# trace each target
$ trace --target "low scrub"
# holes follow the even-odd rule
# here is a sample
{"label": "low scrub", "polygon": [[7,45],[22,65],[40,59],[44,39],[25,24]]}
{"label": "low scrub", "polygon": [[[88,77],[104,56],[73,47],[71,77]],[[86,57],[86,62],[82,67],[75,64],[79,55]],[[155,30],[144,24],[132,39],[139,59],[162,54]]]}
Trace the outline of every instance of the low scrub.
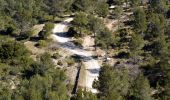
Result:
{"label": "low scrub", "polygon": [[52,58],[57,59],[61,57],[62,56],[58,53],[54,53],[52,57]]}
{"label": "low scrub", "polygon": [[70,57],[66,59],[66,61],[69,67],[70,66],[71,66],[75,64],[75,62],[74,58]]}
{"label": "low scrub", "polygon": [[48,43],[44,40],[39,40],[37,44],[35,45],[40,48],[45,47],[46,47]]}
{"label": "low scrub", "polygon": [[75,45],[82,47],[83,41],[81,38],[79,38],[73,41]]}

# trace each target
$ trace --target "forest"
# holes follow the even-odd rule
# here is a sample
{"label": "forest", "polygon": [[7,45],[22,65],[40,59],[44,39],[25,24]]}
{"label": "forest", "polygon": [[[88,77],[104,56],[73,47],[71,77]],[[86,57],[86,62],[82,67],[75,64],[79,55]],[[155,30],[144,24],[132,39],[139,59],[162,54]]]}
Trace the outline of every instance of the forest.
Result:
{"label": "forest", "polygon": [[[0,100],[170,100],[170,0],[0,0]],[[71,41],[65,43],[53,40],[55,27],[60,24],[69,25],[68,32],[62,31],[54,35],[63,34],[68,36]],[[95,78],[89,90],[88,84],[81,85],[83,77],[87,82],[89,80],[84,77],[88,76],[87,68],[91,64],[97,65],[96,69],[93,68],[92,73],[98,73],[97,79]],[[73,72],[71,72],[73,69],[80,70],[78,85],[74,94],[73,92],[73,88],[75,84],[70,82]],[[44,26],[38,32],[33,28],[37,25]],[[73,18],[73,20],[69,22],[65,20],[67,18]],[[58,26],[58,30],[63,27],[62,25]],[[86,41],[86,37],[90,37],[90,40]],[[98,54],[98,50],[104,52],[104,56],[100,51]],[[90,51],[91,54],[83,54]],[[93,89],[98,92],[93,93]],[[60,39],[64,41],[65,37]]]}

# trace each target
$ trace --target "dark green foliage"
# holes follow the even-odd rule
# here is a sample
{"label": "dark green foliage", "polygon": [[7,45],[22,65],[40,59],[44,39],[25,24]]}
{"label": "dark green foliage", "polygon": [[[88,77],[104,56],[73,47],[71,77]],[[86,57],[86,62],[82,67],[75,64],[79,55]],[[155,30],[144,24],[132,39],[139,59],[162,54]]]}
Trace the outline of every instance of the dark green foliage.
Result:
{"label": "dark green foliage", "polygon": [[73,4],[73,9],[76,10],[85,12],[89,14],[94,14],[94,13],[102,17],[106,17],[109,13],[109,7],[107,3],[105,1],[101,0],[97,1],[98,0],[75,0],[75,2]]}
{"label": "dark green foliage", "polygon": [[89,19],[88,26],[89,30],[93,32],[93,33],[95,37],[95,33],[96,34],[105,28],[104,23],[103,25],[104,22],[100,19],[96,17],[89,15],[88,18]]}
{"label": "dark green foliage", "polygon": [[142,50],[144,46],[144,41],[141,35],[139,34],[133,34],[132,37],[132,39],[129,44],[130,54],[131,58],[132,58],[134,63],[137,63],[137,59],[138,61],[140,59],[140,55],[141,55],[143,51]]}
{"label": "dark green foliage", "polygon": [[131,94],[130,99],[133,100],[152,100],[151,93],[151,89],[148,81],[147,78],[146,79],[143,75],[139,75],[134,81],[134,84],[132,86],[132,91],[130,92]]}
{"label": "dark green foliage", "polygon": [[[26,39],[27,37],[27,33],[31,28],[33,25],[39,22],[49,21],[53,21],[56,15],[60,15],[63,13],[70,11],[73,1],[74,0],[50,0],[52,1],[46,0],[31,0],[27,1],[19,0],[1,0],[0,3],[0,20],[1,18],[0,25],[0,30],[6,31],[9,32],[9,28],[11,32],[11,34],[20,35],[20,34],[25,36]],[[10,33],[6,33],[8,34]]]}
{"label": "dark green foliage", "polygon": [[115,8],[114,12],[115,16],[118,20],[118,31],[120,28],[120,20],[121,16],[123,13],[123,8],[120,6],[119,6]]}
{"label": "dark green foliage", "polygon": [[40,48],[45,47],[46,47],[48,43],[46,42],[48,41],[43,40],[39,40],[37,44],[35,45]]}
{"label": "dark green foliage", "polygon": [[42,76],[46,75],[49,70],[53,68],[54,68],[53,62],[51,60],[51,55],[47,53],[45,53],[42,55],[41,56],[38,62],[36,62],[32,63],[29,69],[25,70],[24,74],[25,72],[24,77],[25,77],[29,78],[33,76],[33,75],[37,75],[38,74]]}
{"label": "dark green foliage", "polygon": [[129,82],[128,82],[129,80],[128,71],[123,69],[124,70],[120,70],[112,68],[111,66],[106,65],[102,67],[99,75],[99,79],[97,89],[101,92],[100,94],[101,96],[110,100],[116,99],[117,100],[122,100],[127,93],[128,91],[129,86]]}
{"label": "dark green foliage", "polygon": [[150,9],[151,11],[156,13],[165,14],[167,11],[168,5],[166,5],[166,2],[169,2],[166,0],[150,0]]}
{"label": "dark green foliage", "polygon": [[147,39],[151,41],[155,38],[159,36],[159,34],[163,33],[165,29],[166,25],[166,20],[164,16],[160,14],[151,13],[149,16],[149,24],[146,36],[146,40]]}
{"label": "dark green foliage", "polygon": [[[108,51],[113,48],[118,51],[117,54],[117,58],[121,60],[121,62],[118,61],[114,67],[105,64],[101,69],[98,82],[97,79],[93,86],[99,90],[99,94],[95,95],[86,91],[79,90],[77,94],[70,99],[75,100],[95,100],[99,99],[104,100],[152,100],[154,98],[161,100],[170,100],[170,52],[170,43],[169,36],[170,38],[169,25],[169,20],[166,16],[169,6],[169,0],[149,0],[148,4],[141,6],[141,0],[0,0],[0,33],[5,36],[0,37],[1,41],[0,46],[0,100],[69,100],[67,89],[66,87],[67,83],[66,77],[63,71],[56,69],[51,59],[51,54],[45,53],[37,57],[36,62],[31,58],[29,53],[23,43],[15,41],[8,41],[8,35],[17,39],[29,39],[34,33],[31,29],[32,26],[38,23],[46,23],[44,28],[39,35],[42,39],[48,39],[48,37],[52,32],[54,25],[53,23],[57,17],[62,17],[62,15],[72,12],[76,14],[72,23],[73,27],[69,29],[70,36],[81,37],[88,34],[93,34],[95,39],[95,47],[99,46],[100,48]],[[115,35],[106,28],[103,19],[107,18],[109,11],[108,3],[110,5],[114,4],[116,7],[113,13],[118,21],[118,30]],[[122,29],[120,28],[120,22],[123,22],[123,15],[126,19],[126,12],[122,6],[125,2],[131,5],[132,9],[125,9],[128,11],[133,11],[133,29],[127,25],[127,29]],[[39,47],[47,45],[43,40],[39,42]],[[78,38],[75,42],[76,44],[81,45],[82,41]],[[67,64],[74,64],[72,59],[68,60],[66,59]],[[14,82],[16,89],[11,89],[11,82]],[[53,58],[57,59],[61,56],[54,53]],[[57,65],[62,65],[65,63],[60,60]],[[129,62],[133,59],[133,63]],[[131,74],[135,72],[135,76]],[[152,87],[153,91],[149,88]],[[130,18],[126,20],[132,20]],[[132,69],[138,69],[138,71]],[[115,55],[110,54],[111,56]]]}
{"label": "dark green foliage", "polygon": [[95,6],[96,2],[93,0],[75,0],[74,5],[73,3],[73,7],[76,11],[77,10],[89,13],[93,13],[94,9],[95,11]]}
{"label": "dark green foliage", "polygon": [[[11,98],[11,93],[9,87],[5,87],[1,87],[0,92],[0,100],[10,100],[11,99],[10,96]],[[2,86],[2,84],[0,85]]]}
{"label": "dark green foliage", "polygon": [[113,37],[112,32],[111,32],[107,29],[105,29],[103,30],[98,33],[97,34],[96,39],[97,45],[98,45],[104,49],[109,49],[109,45],[110,47],[113,42],[112,41]]}
{"label": "dark green foliage", "polygon": [[136,7],[140,5],[141,1],[142,0],[127,0],[131,3],[130,4],[132,7]]}
{"label": "dark green foliage", "polygon": [[53,70],[48,76],[42,77],[38,75],[35,76],[30,79],[29,82],[26,80],[25,80],[20,84],[22,84],[19,88],[19,92],[20,90],[21,94],[20,93],[16,93],[15,97],[13,97],[17,100],[18,96],[16,95],[18,95],[25,99],[36,100],[42,100],[47,99],[54,100],[58,99],[56,100],[67,100],[66,87],[64,83],[63,84],[64,80],[60,78],[63,74],[58,71],[53,69]]}
{"label": "dark green foliage", "polygon": [[109,13],[109,6],[104,2],[98,2],[97,5],[96,12],[99,16],[103,17],[107,17],[107,16]]}
{"label": "dark green foliage", "polygon": [[[30,55],[25,47],[22,43],[14,41],[3,41],[0,46],[0,58],[1,62],[0,67],[0,80],[1,78],[0,87],[0,99],[5,100],[48,100],[46,99],[53,100],[67,100],[68,98],[66,90],[66,82],[65,84],[66,78],[64,72],[58,69],[55,69],[54,65],[51,59],[51,55],[47,53],[42,54],[37,61],[33,61],[33,59],[29,58]],[[14,82],[14,87],[16,87],[16,89],[12,90],[11,87],[11,82]]]}
{"label": "dark green foliage", "polygon": [[78,89],[77,94],[70,99],[73,100],[85,100],[83,99],[90,100],[98,100],[97,96],[93,94],[90,92],[88,92],[84,90],[84,91],[80,89]]}
{"label": "dark green foliage", "polygon": [[21,59],[24,55],[24,57],[28,55],[28,51],[27,50],[23,44],[15,41],[9,41],[1,43],[0,48],[0,58],[2,62],[6,62],[7,60],[7,62],[12,60],[19,59]]}
{"label": "dark green foliage", "polygon": [[137,8],[135,12],[134,13],[134,18],[135,24],[134,25],[134,29],[138,31],[136,32],[139,32],[143,34],[144,30],[145,32],[147,28],[146,15],[143,9],[141,8]]}
{"label": "dark green foliage", "polygon": [[44,27],[43,29],[39,34],[39,36],[43,39],[47,39],[50,34],[52,34],[52,29],[54,28],[54,24],[49,22],[47,22]]}
{"label": "dark green foliage", "polygon": [[50,0],[52,1],[45,0],[45,2],[47,2],[48,7],[49,5],[49,10],[51,15],[56,15],[61,14],[67,11],[69,11],[73,2],[73,0],[61,0],[63,1],[59,0]]}
{"label": "dark green foliage", "polygon": [[88,19],[86,14],[82,12],[81,12],[77,14],[74,19],[72,23],[74,27],[78,32],[79,35],[76,36],[82,36],[82,30],[86,28],[88,23]]}

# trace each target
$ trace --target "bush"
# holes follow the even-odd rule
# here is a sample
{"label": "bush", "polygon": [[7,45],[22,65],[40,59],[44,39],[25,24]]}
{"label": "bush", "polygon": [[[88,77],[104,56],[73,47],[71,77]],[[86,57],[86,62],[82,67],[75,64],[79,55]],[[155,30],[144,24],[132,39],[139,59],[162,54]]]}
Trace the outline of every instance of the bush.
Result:
{"label": "bush", "polygon": [[50,31],[54,28],[54,24],[50,22],[47,22],[44,27],[44,31],[45,29],[48,33]]}
{"label": "bush", "polygon": [[38,47],[43,48],[41,47],[46,47],[47,46],[47,42],[45,40],[42,40],[38,41],[39,42],[35,45]]}
{"label": "bush", "polygon": [[67,58],[66,61],[69,67],[70,66],[71,66],[75,64],[75,60],[74,59],[70,57],[71,58]]}
{"label": "bush", "polygon": [[47,21],[53,21],[54,19],[52,15],[44,15],[44,20]]}
{"label": "bush", "polygon": [[109,13],[109,8],[108,10],[109,6],[105,3],[103,2],[99,2],[101,3],[98,3],[97,7],[96,12],[100,17],[106,17]]}
{"label": "bush", "polygon": [[35,30],[29,30],[29,31],[21,33],[20,34],[20,39],[29,39],[35,32]]}
{"label": "bush", "polygon": [[24,44],[18,42],[12,41],[6,41],[8,42],[3,42],[0,46],[0,57],[1,61],[6,61],[14,59],[16,60],[17,58],[17,60],[22,57],[28,56],[28,52],[29,53],[25,46],[24,45]]}
{"label": "bush", "polygon": [[54,53],[52,57],[52,58],[57,59],[61,57],[62,56],[58,53]]}
{"label": "bush", "polygon": [[43,30],[39,33],[39,37],[44,38],[42,39],[47,39],[47,38],[51,33],[52,35],[52,29],[54,28],[54,24],[50,22],[47,22],[44,27]]}
{"label": "bush", "polygon": [[79,38],[73,41],[75,45],[82,47],[83,41],[81,38]]}
{"label": "bush", "polygon": [[128,59],[130,55],[129,52],[122,51],[118,53],[117,57],[120,58],[127,58]]}
{"label": "bush", "polygon": [[8,34],[12,36],[18,36],[18,32],[16,31],[17,29],[15,25],[12,25],[8,27],[6,31],[7,33]]}
{"label": "bush", "polygon": [[60,59],[57,64],[61,66],[63,65],[63,63]]}

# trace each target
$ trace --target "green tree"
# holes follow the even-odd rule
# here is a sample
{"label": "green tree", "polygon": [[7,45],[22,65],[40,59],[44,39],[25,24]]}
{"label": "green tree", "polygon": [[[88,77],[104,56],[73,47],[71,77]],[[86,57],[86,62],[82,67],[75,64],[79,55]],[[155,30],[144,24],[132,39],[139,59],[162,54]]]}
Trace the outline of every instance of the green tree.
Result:
{"label": "green tree", "polygon": [[77,94],[70,99],[73,100],[82,100],[86,99],[87,100],[98,100],[97,96],[96,95],[91,93],[92,92],[88,92],[85,90],[83,91],[82,89],[78,89]]}
{"label": "green tree", "polygon": [[113,38],[112,31],[111,33],[108,29],[105,29],[101,30],[98,34],[97,32],[96,41],[97,45],[101,47],[101,48],[106,50],[107,51],[113,42]]}
{"label": "green tree", "polygon": [[138,31],[137,32],[141,33],[143,36],[143,32],[146,31],[147,28],[146,15],[143,9],[141,8],[137,8],[134,13],[134,18],[135,24],[134,25],[134,29]]}
{"label": "green tree", "polygon": [[77,11],[82,11],[88,13],[93,13],[94,12],[96,7],[95,6],[95,5],[97,1],[91,0],[76,0],[73,5],[73,8]]}
{"label": "green tree", "polygon": [[97,89],[101,92],[100,95],[101,99],[103,97],[108,99],[111,100],[115,99],[118,100],[122,100],[127,93],[128,91],[129,86],[129,82],[128,82],[129,80],[128,71],[123,69],[124,70],[121,70],[115,69],[110,66],[106,65],[104,65],[101,69],[99,76],[99,81],[98,79],[99,85],[98,83]]}
{"label": "green tree", "polygon": [[141,35],[137,34],[133,34],[131,40],[129,44],[130,54],[131,58],[132,58],[134,63],[137,63],[140,58],[141,53],[143,52],[142,49],[143,48],[145,44],[144,43],[143,37]]}
{"label": "green tree", "polygon": [[0,92],[0,96],[1,94],[0,99],[3,100],[10,100],[12,95],[11,91],[10,91],[9,87],[2,87],[3,84],[0,84],[1,85]]}
{"label": "green tree", "polygon": [[94,43],[95,41],[95,51],[96,49],[97,43],[96,36],[100,31],[104,29],[104,25],[102,20],[93,16],[88,16],[89,18],[89,23],[88,23],[90,31],[92,31],[95,39]]}
{"label": "green tree", "polygon": [[80,36],[82,36],[82,29],[86,28],[88,23],[88,19],[86,14],[82,12],[81,12],[77,14],[76,15],[72,23],[75,28],[77,28],[77,29],[79,32]]}
{"label": "green tree", "polygon": [[161,14],[165,14],[167,12],[168,6],[167,4],[166,6],[166,2],[169,2],[166,0],[150,0],[150,10],[153,12]]}
{"label": "green tree", "polygon": [[149,17],[149,21],[148,30],[147,30],[145,38],[150,41],[152,41],[160,35],[158,34],[164,33],[166,26],[166,20],[164,16],[160,14],[151,13]]}
{"label": "green tree", "polygon": [[6,41],[8,42],[3,42],[0,46],[0,57],[1,61],[4,61],[2,62],[10,60],[19,59],[24,56],[24,57],[27,56],[28,56],[28,51],[25,46],[21,43],[14,41]]}
{"label": "green tree", "polygon": [[123,13],[123,8],[121,6],[117,6],[114,11],[115,16],[118,20],[118,31],[120,28],[120,23],[121,25],[120,20]]}
{"label": "green tree", "polygon": [[151,93],[151,89],[148,81],[144,76],[140,74],[139,76],[136,76],[138,77],[134,80],[134,84],[132,88],[132,94],[131,99],[134,100],[152,100]]}
{"label": "green tree", "polygon": [[130,5],[135,8],[136,7],[138,7],[140,5],[141,1],[142,0],[129,0]]}
{"label": "green tree", "polygon": [[103,2],[98,2],[97,5],[96,12],[99,16],[103,17],[107,17],[107,16],[109,13],[109,7],[107,3]]}
{"label": "green tree", "polygon": [[50,14],[55,15],[62,14],[63,13],[70,10],[71,6],[73,2],[73,0],[61,0],[63,1],[59,0],[52,0],[52,2],[47,1],[51,4],[49,5],[51,8],[52,13]]}

